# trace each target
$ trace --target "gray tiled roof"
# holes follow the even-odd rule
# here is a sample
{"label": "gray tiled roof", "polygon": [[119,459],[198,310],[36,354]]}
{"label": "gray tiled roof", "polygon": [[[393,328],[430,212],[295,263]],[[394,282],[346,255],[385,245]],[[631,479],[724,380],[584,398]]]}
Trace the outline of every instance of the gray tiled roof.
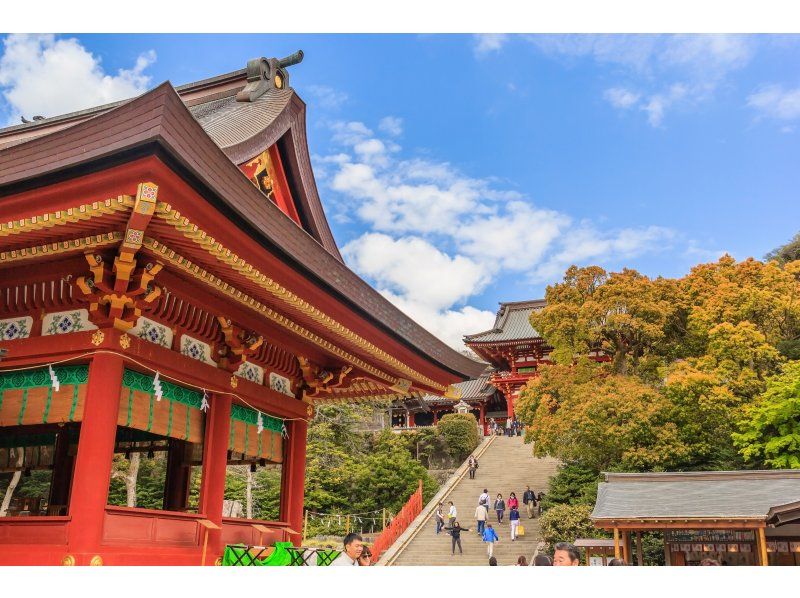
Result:
{"label": "gray tiled roof", "polygon": [[706,519],[765,519],[772,507],[800,500],[800,470],[771,470],[765,471],[701,472],[650,474],[606,474],[607,481],[598,485],[598,496],[591,519],[681,519],[685,518]]}
{"label": "gray tiled roof", "polygon": [[436,395],[428,394],[424,396],[425,403],[456,403],[460,400],[478,400],[487,398],[492,396],[496,390],[488,381],[488,374],[459,383],[452,385],[461,391],[461,399],[451,399]]}
{"label": "gray tiled roof", "polygon": [[189,107],[191,112],[203,127],[208,135],[222,148],[230,147],[247,140],[262,132],[280,115],[290,100],[294,92],[292,87],[280,90],[271,89],[253,102],[237,102],[234,95]]}
{"label": "gray tiled roof", "polygon": [[493,329],[483,332],[465,336],[465,342],[488,342],[509,341],[541,338],[541,336],[530,324],[529,317],[534,310],[543,308],[545,304],[544,300],[530,300],[532,301],[502,303],[497,313]]}

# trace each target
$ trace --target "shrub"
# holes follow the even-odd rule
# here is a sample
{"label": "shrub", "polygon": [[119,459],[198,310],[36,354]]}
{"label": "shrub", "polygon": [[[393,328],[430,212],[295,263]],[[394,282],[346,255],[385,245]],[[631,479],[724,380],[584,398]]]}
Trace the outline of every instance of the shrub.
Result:
{"label": "shrub", "polygon": [[480,440],[478,435],[476,418],[471,414],[459,414],[458,413],[444,415],[437,424],[441,434],[445,441],[446,451],[453,457],[459,460],[465,459],[478,445]]}
{"label": "shrub", "polygon": [[608,537],[608,534],[594,526],[590,519],[590,515],[593,509],[592,505],[584,504],[576,505],[560,504],[552,507],[541,516],[540,525],[543,539],[551,548],[556,542],[564,541],[572,543],[578,538],[601,538]]}

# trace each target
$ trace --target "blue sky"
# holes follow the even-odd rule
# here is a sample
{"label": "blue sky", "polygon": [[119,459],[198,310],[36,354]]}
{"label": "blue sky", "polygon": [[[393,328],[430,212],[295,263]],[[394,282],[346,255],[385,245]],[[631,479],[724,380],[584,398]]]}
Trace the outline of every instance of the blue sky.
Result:
{"label": "blue sky", "polygon": [[175,85],[242,68],[251,56],[285,56],[302,47],[306,60],[290,69],[291,83],[308,105],[308,136],[321,195],[336,239],[351,267],[412,316],[453,345],[461,335],[489,328],[499,301],[539,298],[570,264],[599,264],[611,270],[629,266],[649,275],[682,276],[696,263],[712,260],[726,250],[738,259],[761,256],[800,230],[800,37],[795,36],[243,35],[93,35],[4,38],[0,63],[0,123],[19,123],[19,116],[52,115],[133,95],[169,79]]}

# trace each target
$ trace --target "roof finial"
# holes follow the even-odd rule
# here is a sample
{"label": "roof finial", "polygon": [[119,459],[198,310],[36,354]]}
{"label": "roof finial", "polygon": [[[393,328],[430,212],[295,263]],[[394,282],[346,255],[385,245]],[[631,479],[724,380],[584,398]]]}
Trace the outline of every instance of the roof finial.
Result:
{"label": "roof finial", "polygon": [[263,57],[249,60],[247,66],[247,83],[244,88],[237,93],[236,100],[240,102],[253,102],[271,89],[284,89],[288,87],[288,74],[285,68],[302,62],[304,53],[300,50],[293,54],[281,59]]}

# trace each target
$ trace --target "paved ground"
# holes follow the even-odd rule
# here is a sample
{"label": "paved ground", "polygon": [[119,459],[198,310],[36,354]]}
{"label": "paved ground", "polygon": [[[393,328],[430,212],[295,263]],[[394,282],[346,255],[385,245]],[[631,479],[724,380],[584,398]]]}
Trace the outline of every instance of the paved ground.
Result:
{"label": "paved ground", "polygon": [[[451,536],[444,531],[437,536],[435,532],[435,523],[432,517],[394,561],[393,565],[488,565],[486,546],[477,536],[474,515],[479,496],[484,488],[488,489],[493,501],[499,491],[507,501],[509,493],[513,490],[520,500],[527,484],[536,492],[547,492],[547,482],[556,471],[558,463],[554,458],[534,459],[531,455],[531,445],[525,445],[520,437],[509,438],[502,437],[496,439],[479,460],[479,467],[475,481],[466,476],[459,482],[446,501],[452,500],[458,510],[458,519],[462,526],[471,530],[462,534],[463,555],[459,555],[457,547],[455,556],[451,556]],[[538,519],[529,520],[523,506],[521,510],[522,522],[526,530],[525,536],[511,543],[507,513],[503,523],[497,526],[494,511],[490,512],[490,518],[500,538],[500,542],[495,544],[494,554],[500,565],[514,565],[519,555],[524,555],[530,560],[540,539]]]}

